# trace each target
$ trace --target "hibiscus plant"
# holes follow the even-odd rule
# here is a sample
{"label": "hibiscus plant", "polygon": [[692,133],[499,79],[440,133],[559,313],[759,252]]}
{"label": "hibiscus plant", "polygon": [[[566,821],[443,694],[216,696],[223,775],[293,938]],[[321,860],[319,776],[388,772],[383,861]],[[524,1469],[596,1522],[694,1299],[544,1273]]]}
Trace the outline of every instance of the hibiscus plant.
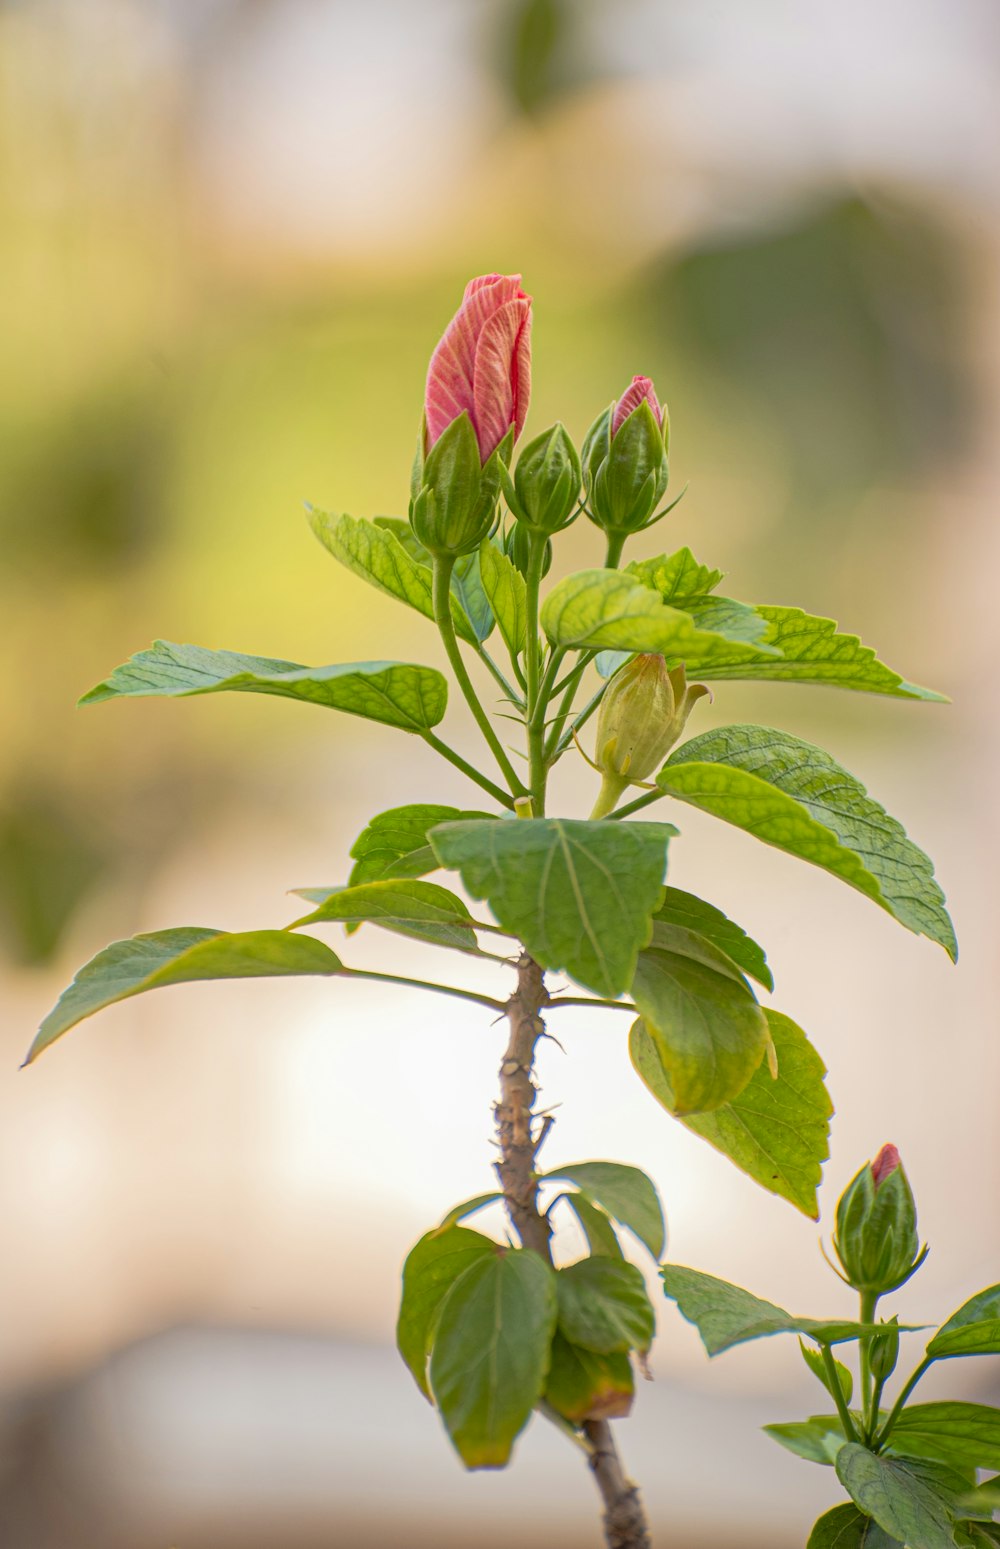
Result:
{"label": "hibiscus plant", "polygon": [[[464,811],[427,797],[373,815],[352,846],[348,881],[302,890],[300,916],[284,927],[234,933],[198,925],[158,931],[111,944],[81,970],[37,1032],[29,1060],[99,1008],[161,986],[202,979],[308,975],[365,978],[463,998],[486,1024],[505,1016],[508,1039],[500,1061],[495,1191],[450,1206],[411,1250],[404,1265],[397,1340],[403,1358],[468,1468],[502,1468],[532,1413],[539,1412],[583,1450],[602,1496],[608,1545],[650,1543],[639,1493],[622,1466],[610,1423],[627,1415],[655,1328],[644,1265],[664,1257],[664,1217],[653,1181],[620,1161],[539,1159],[554,1117],[535,1113],[534,1050],[549,1018],[582,1006],[627,1016],[628,1052],[639,1082],[669,1116],[703,1138],[759,1184],[814,1219],[831,1109],[820,1056],[793,1020],[758,999],[774,987],[763,949],[710,901],[664,884],[676,826],[643,810],[669,797],[673,817],[690,805],[834,875],[955,957],[954,933],[928,857],[832,755],[781,730],[739,722],[680,739],[709,686],[744,680],[823,685],[923,702],[942,697],[908,682],[831,621],[788,606],[747,604],[718,594],[722,575],[682,548],[622,565],[624,545],[667,515],[669,420],[649,378],[640,376],[595,419],[579,450],[560,423],[513,452],[528,411],[531,304],[516,275],[474,278],[431,359],[407,519],[309,512],[318,540],[348,571],[433,622],[456,685],[482,733],[483,758],[474,761],[439,735],[448,704],[449,678],[436,666],[382,660],[317,667],[160,641],[111,673],[82,702],[237,691],[279,695],[349,713],[421,739],[475,786],[475,806]],[[508,966],[512,986],[504,999],[450,982],[352,968],[315,931],[366,924],[403,934],[434,951],[492,958]],[[725,1283],[668,1265],[664,1289],[718,1349],[733,1341]],[[565,576],[540,596],[556,538],[582,515],[606,535],[605,565]],[[550,812],[546,785],[558,760],[584,756],[596,769],[590,817]],[[868,1392],[865,1418],[855,1423],[842,1390],[833,1386],[841,1443],[880,1461],[889,1432]],[[870,1293],[855,1331],[870,1375],[883,1335]],[[510,1222],[506,1241],[461,1223],[500,1200]],[[790,1321],[820,1352],[810,1363],[829,1387],[834,1336]],[[857,1494],[844,1471],[864,1533],[883,1530],[874,1499]],[[569,1263],[562,1223],[574,1220],[588,1252]],[[465,896],[427,876],[451,872]],[[918,1469],[898,1489],[929,1489]]]}

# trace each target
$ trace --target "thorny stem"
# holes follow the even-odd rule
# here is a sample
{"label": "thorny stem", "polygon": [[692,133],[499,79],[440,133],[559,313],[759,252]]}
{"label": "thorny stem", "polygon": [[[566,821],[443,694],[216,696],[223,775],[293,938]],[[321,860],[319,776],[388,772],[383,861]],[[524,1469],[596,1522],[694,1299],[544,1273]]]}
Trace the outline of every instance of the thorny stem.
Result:
{"label": "thorny stem", "polygon": [[[550,1003],[542,969],[526,952],[517,961],[518,985],[505,1007],[511,1035],[500,1068],[500,1100],[495,1111],[501,1156],[496,1168],[510,1219],[524,1248],[537,1252],[551,1266],[550,1222],[538,1209],[536,1159],[552,1121],[550,1115],[536,1131],[531,1118],[536,1092],[532,1077],[535,1045],[544,1032],[541,1009]],[[604,1529],[607,1549],[650,1549],[651,1543],[638,1490],[624,1475],[609,1422],[591,1419],[582,1425],[588,1449],[588,1460],[604,1504]]]}

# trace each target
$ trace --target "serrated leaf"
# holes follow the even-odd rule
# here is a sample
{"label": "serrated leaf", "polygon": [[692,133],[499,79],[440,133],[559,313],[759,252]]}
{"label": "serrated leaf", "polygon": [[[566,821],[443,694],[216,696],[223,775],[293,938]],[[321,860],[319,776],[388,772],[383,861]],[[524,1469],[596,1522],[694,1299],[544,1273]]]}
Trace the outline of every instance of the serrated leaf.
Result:
{"label": "serrated leaf", "polygon": [[454,822],[434,827],[428,837],[442,864],[459,872],[466,889],[474,898],[485,899],[502,927],[518,936],[530,954],[546,969],[562,970],[599,995],[616,997],[630,985],[639,951],[649,938],[652,914],[661,901],[668,840],[677,832],[672,825],[602,821],[588,822],[557,819],[524,819],[510,822]]}
{"label": "serrated leaf", "polygon": [[634,1395],[634,1377],[628,1355],[619,1353],[599,1354],[573,1345],[557,1330],[552,1343],[551,1360],[544,1396],[550,1407],[576,1426],[587,1420],[624,1418],[630,1413]]}
{"label": "serrated leaf", "polygon": [[480,952],[471,916],[463,901],[448,889],[424,880],[391,878],[340,888],[307,888],[291,890],[298,896],[319,905],[313,912],[294,922],[294,928],[326,923],[359,924],[369,922],[400,934],[439,946],[470,953]]}
{"label": "serrated leaf", "polygon": [[[683,1116],[681,1122],[729,1158],[761,1186],[787,1200],[811,1218],[818,1218],[817,1192],[823,1163],[829,1155],[829,1122],[834,1110],[824,1083],[825,1065],[800,1028],[785,1015],[767,1008],[765,1014],[777,1057],[777,1078],[773,1078],[764,1060],[747,1085],[733,1100],[708,1113]],[[669,1112],[675,1112],[669,1078],[653,1040],[641,1025],[630,1034],[630,1053],[634,1067],[650,1091]]]}
{"label": "serrated leaf", "polygon": [[937,1358],[980,1354],[997,1353],[1000,1348],[1000,1283],[978,1293],[961,1306],[939,1329],[928,1345],[927,1352]]}
{"label": "serrated leaf", "polygon": [[447,680],[435,669],[406,663],[367,662],[310,668],[287,662],[157,640],[151,649],[138,653],[80,699],[81,706],[121,697],[191,697],[204,694],[233,691],[276,695],[343,711],[411,732],[427,731],[442,720],[447,706]]}
{"label": "serrated leaf", "polygon": [[441,1309],[434,1336],[430,1364],[430,1385],[454,1446],[468,1468],[501,1467],[508,1462],[514,1441],[544,1391],[556,1321],[555,1274],[539,1256],[527,1250],[497,1250],[488,1258],[474,1264],[452,1285]]}
{"label": "serrated leaf", "polygon": [[424,1235],[410,1251],[403,1268],[402,1291],[396,1333],[398,1349],[422,1392],[429,1400],[431,1396],[427,1378],[427,1364],[437,1317],[444,1300],[456,1280],[473,1264],[496,1255],[498,1244],[481,1234],[455,1225],[447,1220],[440,1227]]}
{"label": "serrated leaf", "polygon": [[[682,1315],[697,1327],[708,1354],[713,1356],[739,1343],[780,1333],[799,1333],[820,1344],[835,1344],[878,1332],[879,1326],[843,1320],[826,1321],[796,1317],[783,1309],[721,1279],[683,1266],[667,1265],[661,1271],[666,1297],[675,1301]],[[900,1332],[913,1331],[911,1326],[900,1325]]]}
{"label": "serrated leaf", "polygon": [[955,1504],[961,1492],[962,1481],[933,1466],[874,1454],[858,1443],[847,1443],[839,1452],[835,1465],[838,1477],[858,1508],[871,1517],[888,1533],[912,1549],[955,1549],[952,1528]]}
{"label": "serrated leaf", "polygon": [[837,1415],[813,1416],[804,1421],[771,1424],[763,1425],[763,1431],[787,1450],[804,1459],[826,1466],[833,1466],[837,1455],[846,1440],[843,1428]]}
{"label": "serrated leaf", "polygon": [[511,560],[493,543],[486,539],[482,546],[478,557],[483,588],[505,644],[512,658],[516,658],[525,648],[527,632],[527,609],[525,580]]}
{"label": "serrated leaf", "polygon": [[770,646],[742,645],[712,631],[698,628],[690,613],[664,603],[657,592],[633,579],[627,572],[612,570],[589,570],[576,573],[559,582],[547,596],[541,610],[541,625],[552,644],[568,649],[656,652],[672,659],[685,661],[697,655],[709,659],[714,651],[743,653],[750,657],[773,650]]}
{"label": "serrated leaf", "polygon": [[662,1208],[656,1188],[646,1174],[634,1167],[607,1161],[595,1161],[562,1166],[541,1176],[546,1180],[561,1179],[574,1183],[583,1195],[632,1232],[657,1261],[663,1254],[665,1241],[665,1225]]}
{"label": "serrated leaf", "polygon": [[768,1039],[768,1023],[745,979],[727,957],[706,940],[683,928],[654,920],[652,946],[640,952],[631,992],[673,1095],[673,1111],[679,1115],[714,1109],[732,1100],[745,1088],[763,1059]]}
{"label": "serrated leaf", "polygon": [[600,1354],[649,1350],[655,1330],[655,1315],[646,1290],[643,1276],[636,1266],[617,1258],[592,1256],[557,1271],[558,1316],[560,1332],[573,1344]]}
{"label": "serrated leaf", "polygon": [[349,878],[349,885],[390,878],[419,878],[439,868],[441,864],[427,840],[428,829],[447,821],[489,821],[493,815],[485,812],[465,810],[438,804],[408,804],[386,810],[372,818],[355,841],[349,853],[355,862]]}
{"label": "serrated leaf", "polygon": [[733,824],[769,844],[827,870],[878,903],[906,927],[941,944],[953,959],[958,955],[954,932],[929,857],[908,839],[902,826],[866,793],[864,786],[823,750],[786,733],[750,724],[714,729],[687,742],[670,756],[657,777],[657,784],[670,795]]}
{"label": "serrated leaf", "polygon": [[[348,569],[388,595],[405,603],[429,619],[434,617],[431,572],[408,553],[392,532],[371,522],[344,514],[327,513],[313,508],[309,512],[310,525],[323,546]],[[457,598],[451,595],[452,614],[456,632],[460,638],[473,645],[477,644],[476,633]]]}
{"label": "serrated leaf", "polygon": [[622,1258],[623,1254],[611,1221],[604,1211],[595,1206],[586,1195],[576,1192],[562,1196],[574,1212],[585,1235],[591,1255],[615,1258]]}
{"label": "serrated leaf", "polygon": [[765,952],[739,925],[728,919],[724,913],[697,896],[669,886],[665,891],[664,900],[654,919],[695,931],[728,956],[736,966],[770,991],[774,988],[773,976],[767,964]]}
{"label": "serrated leaf", "polygon": [[339,958],[319,940],[276,930],[228,933],[207,928],[185,927],[140,935],[110,944],[84,966],[41,1025],[27,1056],[26,1064],[77,1023],[109,1005],[159,987],[204,980],[307,975],[335,975],[343,971]]}
{"label": "serrated leaf", "polygon": [[[835,1400],[836,1395],[821,1351],[806,1344],[800,1338],[799,1343],[800,1351],[806,1364],[810,1370]],[[848,1368],[835,1359],[833,1363],[835,1369],[838,1385],[845,1404],[849,1407],[852,1399],[854,1382],[852,1374]]]}
{"label": "serrated leaf", "polygon": [[1000,1469],[1000,1409],[980,1404],[942,1401],[907,1406],[900,1414],[889,1437],[888,1446],[894,1451],[909,1457],[929,1458],[959,1468]]}
{"label": "serrated leaf", "polygon": [[907,682],[878,658],[873,650],[862,645],[857,636],[838,632],[835,621],[811,615],[796,608],[760,604],[754,610],[765,626],[764,642],[779,654],[748,655],[742,647],[730,651],[717,647],[702,656],[696,650],[686,662],[688,677],[710,680],[757,680],[806,683],[927,701],[941,701],[945,696]]}
{"label": "serrated leaf", "polygon": [[700,565],[687,548],[675,554],[629,564],[624,571],[657,592],[663,602],[682,609],[689,614],[698,629],[715,633],[728,640],[759,646],[767,643],[770,625],[753,606],[730,598],[711,596],[722,578],[722,573]]}
{"label": "serrated leaf", "polygon": [[832,1509],[819,1518],[813,1527],[806,1549],[904,1549],[899,1541],[889,1536],[869,1517],[863,1513],[852,1503],[846,1503]]}

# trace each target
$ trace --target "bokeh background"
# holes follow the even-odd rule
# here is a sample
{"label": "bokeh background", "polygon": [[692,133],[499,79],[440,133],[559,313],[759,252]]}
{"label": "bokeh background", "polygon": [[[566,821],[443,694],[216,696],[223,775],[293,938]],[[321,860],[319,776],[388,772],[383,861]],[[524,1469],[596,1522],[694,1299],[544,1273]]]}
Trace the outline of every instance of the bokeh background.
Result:
{"label": "bokeh background", "polygon": [[[637,370],[651,374],[671,405],[678,511],[634,552],[689,543],[740,598],[797,603],[855,628],[908,676],[951,694],[951,707],[888,702],[808,688],[722,686],[700,722],[759,719],[821,742],[857,772],[936,858],[963,945],[959,968],[838,883],[685,810],[672,875],[726,909],[768,946],[782,1007],[805,1026],[827,1060],[837,1111],[819,1229],[761,1191],[658,1109],[628,1069],[621,1019],[579,1016],[541,1056],[545,1103],[560,1104],[549,1159],[628,1159],[652,1173],[667,1203],[671,1254],[810,1313],[847,1307],[816,1246],[841,1186],[887,1138],[903,1148],[933,1253],[898,1309],[924,1322],[1000,1276],[996,919],[996,508],[1000,489],[1000,18],[991,0],[804,0],[714,0],[8,0],[0,6],[0,611],[5,669],[0,677],[0,1538],[7,1549],[372,1549],[384,1545],[597,1545],[596,1498],[576,1453],[538,1421],[505,1475],[464,1475],[391,1347],[399,1268],[409,1245],[453,1203],[490,1186],[490,1107],[503,1030],[455,1004],[327,982],[186,987],[114,1008],[19,1074],[31,1032],[77,965],[110,939],[183,922],[238,929],[286,922],[289,887],[343,881],[348,847],[371,813],[405,799],[469,799],[458,775],[391,731],[254,696],[73,710],[78,695],[155,635],[308,662],[441,654],[430,627],[342,572],[308,534],[303,500],[361,514],[402,514],[427,358],[470,273],[521,270],[536,301],[532,430],[560,416],[577,435]],[[756,1428],[816,1406],[793,1342],[743,1348],[709,1365],[693,1332],[663,1305],[652,1371],[620,1442],[645,1492],[659,1543],[794,1548],[838,1492],[830,1475],[781,1453]],[[367,930],[353,960],[416,969],[420,948]],[[948,1391],[996,1401],[1000,1378],[986,1363],[951,1363]],[[561,544],[559,570],[600,561],[596,533],[581,521]],[[593,776],[567,759],[557,789],[567,812],[587,809]],[[448,734],[471,750],[474,730],[456,706]]]}

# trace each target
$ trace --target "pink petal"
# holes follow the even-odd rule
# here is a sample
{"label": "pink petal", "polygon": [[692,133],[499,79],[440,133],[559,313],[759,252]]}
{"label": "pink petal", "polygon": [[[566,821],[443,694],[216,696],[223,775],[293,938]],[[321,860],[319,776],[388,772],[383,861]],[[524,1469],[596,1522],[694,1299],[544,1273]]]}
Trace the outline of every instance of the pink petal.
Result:
{"label": "pink petal", "polygon": [[611,434],[614,437],[627,417],[638,408],[643,401],[648,401],[658,423],[662,428],[663,418],[652,380],[646,376],[636,375],[626,392],[618,402],[612,419]]}
{"label": "pink petal", "polygon": [[475,360],[478,342],[485,325],[501,306],[522,295],[519,275],[508,276],[489,274],[472,279],[466,288],[461,305],[435,350],[429,366],[425,396],[428,449],[463,410],[469,412],[475,424],[474,401]]}
{"label": "pink petal", "polygon": [[901,1161],[899,1152],[895,1145],[890,1143],[883,1146],[871,1165],[874,1183],[876,1191],[889,1176],[900,1167]]}
{"label": "pink petal", "polygon": [[527,412],[530,359],[530,299],[522,296],[507,302],[491,316],[482,331],[476,353],[474,376],[474,420],[482,461],[486,461],[513,425],[518,432]]}

